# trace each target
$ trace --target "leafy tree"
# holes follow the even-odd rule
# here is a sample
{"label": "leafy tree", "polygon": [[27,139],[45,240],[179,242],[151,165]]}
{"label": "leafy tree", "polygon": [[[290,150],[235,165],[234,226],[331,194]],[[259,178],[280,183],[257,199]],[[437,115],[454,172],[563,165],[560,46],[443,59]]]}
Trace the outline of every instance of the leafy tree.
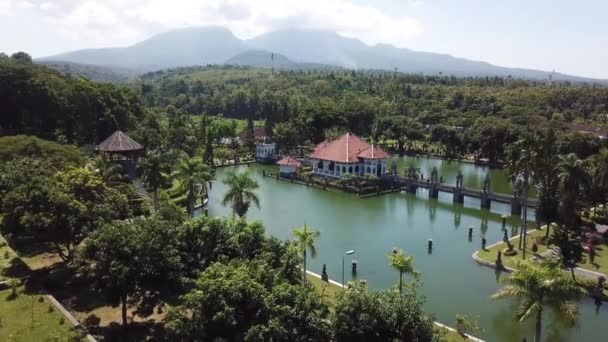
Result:
{"label": "leafy tree", "polygon": [[188,340],[266,341],[270,340],[283,341],[329,341],[330,334],[322,313],[327,312],[327,307],[323,304],[313,288],[281,282],[267,264],[260,262],[244,262],[236,260],[228,264],[215,263],[202,273],[196,283],[196,288],[181,298],[181,304],[169,313],[166,326],[173,339]]}
{"label": "leafy tree", "polygon": [[575,323],[577,312],[577,303],[585,294],[584,290],[577,284],[563,275],[558,265],[552,262],[545,262],[541,264],[520,261],[516,272],[504,279],[506,285],[492,296],[496,299],[513,297],[520,301],[515,316],[520,323],[532,318],[536,321],[534,342],[541,342],[542,315],[546,307],[572,325]]}
{"label": "leafy tree", "polygon": [[157,211],[159,207],[159,198],[158,196],[159,188],[167,187],[170,183],[170,168],[167,162],[167,156],[157,151],[152,151],[147,153],[146,157],[140,162],[139,166],[141,169],[143,179],[147,186],[153,190],[153,197],[154,207]]}
{"label": "leafy tree", "polygon": [[228,173],[226,177],[222,182],[228,186],[228,191],[224,196],[222,203],[224,205],[231,203],[233,213],[240,217],[244,217],[252,202],[259,208],[259,199],[255,191],[259,187],[258,183],[249,176],[249,173],[245,172],[239,173],[233,171]]}
{"label": "leafy tree", "polygon": [[83,154],[77,149],[71,146],[59,144],[54,142],[41,139],[32,136],[19,135],[13,136],[0,137],[0,161],[7,162],[25,157],[33,159],[48,161],[51,167],[57,169],[70,166],[81,166],[85,164],[85,159]]}
{"label": "leafy tree", "polygon": [[403,274],[409,274],[418,277],[419,273],[415,269],[413,265],[413,256],[407,256],[402,250],[395,248],[392,253],[388,254],[389,263],[392,268],[396,270],[399,274],[399,293],[403,293],[403,288],[402,284],[403,280]]}
{"label": "leafy tree", "polygon": [[316,255],[316,247],[315,243],[317,238],[320,236],[320,232],[313,230],[305,223],[303,226],[297,229],[294,229],[293,234],[295,238],[295,245],[296,245],[300,255],[302,255],[303,265],[303,281],[306,282],[306,275],[307,267],[306,269],[307,259],[307,251],[310,250],[311,256],[313,259]]}
{"label": "leafy tree", "polygon": [[283,122],[275,124],[273,131],[273,140],[278,146],[281,151],[285,154],[292,154],[294,150],[298,144],[298,137],[300,133],[296,125],[292,122]]}
{"label": "leafy tree", "polygon": [[21,63],[32,63],[32,57],[28,54],[26,52],[20,51],[19,52],[13,53],[10,58],[15,61]]}
{"label": "leafy tree", "polygon": [[128,176],[124,174],[123,167],[119,164],[115,163],[111,163],[100,156],[98,156],[91,160],[86,164],[85,168],[101,177],[105,183],[109,186],[117,186],[125,183],[129,181]]}
{"label": "leafy tree", "polygon": [[129,304],[135,308],[134,314],[144,317],[150,316],[155,308],[163,306],[163,301],[179,284],[181,265],[177,248],[175,229],[157,217],[150,217],[124,221],[119,221],[106,225],[87,238],[79,249],[75,263],[77,271],[92,281],[94,288],[102,294],[109,304],[116,306],[121,305],[123,325],[126,329],[128,323],[127,316]]}
{"label": "leafy tree", "polygon": [[200,158],[186,158],[181,160],[177,166],[174,176],[179,182],[179,189],[181,193],[187,195],[188,211],[193,218],[194,214],[195,203],[197,195],[207,193],[207,182],[211,181],[214,177],[213,173],[210,167],[204,164]]}
{"label": "leafy tree", "polygon": [[376,291],[369,290],[365,285],[356,283],[352,285],[338,297],[332,322],[333,337],[336,342],[347,341],[439,341],[438,335],[435,330],[432,317],[426,314],[423,309],[424,300],[418,293],[415,286],[407,286],[402,294],[392,290]]}

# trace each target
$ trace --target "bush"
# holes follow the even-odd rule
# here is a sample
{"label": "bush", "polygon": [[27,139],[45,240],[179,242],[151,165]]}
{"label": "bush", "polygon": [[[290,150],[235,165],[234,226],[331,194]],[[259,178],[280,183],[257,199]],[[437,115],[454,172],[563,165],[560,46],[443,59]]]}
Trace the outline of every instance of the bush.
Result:
{"label": "bush", "polygon": [[92,327],[96,327],[100,325],[101,319],[97,316],[95,314],[91,314],[87,316],[83,322],[83,325],[87,327],[87,328]]}

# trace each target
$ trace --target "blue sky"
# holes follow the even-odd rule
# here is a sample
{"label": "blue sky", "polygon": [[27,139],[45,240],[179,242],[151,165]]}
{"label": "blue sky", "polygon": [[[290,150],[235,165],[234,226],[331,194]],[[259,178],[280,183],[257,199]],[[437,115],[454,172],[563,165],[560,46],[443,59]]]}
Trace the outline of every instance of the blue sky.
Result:
{"label": "blue sky", "polygon": [[608,79],[608,21],[604,18],[608,13],[608,1],[596,0],[565,1],[561,0],[375,0],[112,0],[0,0],[0,51],[12,52],[23,49],[35,56],[44,56],[75,49],[127,45],[168,29],[190,26],[221,25],[229,28],[239,37],[248,38],[264,32],[289,26],[305,28],[334,30],[343,35],[359,38],[369,44],[386,43],[422,51],[438,52],[471,59],[486,61],[497,65],[551,70],[583,76]]}

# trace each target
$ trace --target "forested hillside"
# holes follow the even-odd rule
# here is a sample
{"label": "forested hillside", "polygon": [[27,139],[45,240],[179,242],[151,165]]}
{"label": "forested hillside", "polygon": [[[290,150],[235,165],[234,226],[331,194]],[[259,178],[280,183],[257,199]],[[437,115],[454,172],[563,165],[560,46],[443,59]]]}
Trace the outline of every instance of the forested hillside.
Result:
{"label": "forested hillside", "polygon": [[278,128],[280,132],[299,137],[298,143],[308,140],[318,143],[330,131],[350,130],[360,135],[383,139],[397,140],[402,145],[409,139],[418,139],[425,135],[452,148],[455,154],[476,153],[491,159],[500,159],[503,155],[503,145],[516,140],[521,129],[543,127],[549,125],[565,132],[569,123],[582,122],[604,125],[608,111],[608,89],[560,83],[550,84],[505,78],[460,78],[436,76],[407,75],[398,73],[341,71],[278,71],[273,74],[271,70],[240,67],[193,67],[148,73],[132,85],[134,91],[141,94],[147,106],[162,109],[169,105],[192,114],[222,115],[226,117],[264,119],[269,130]]}
{"label": "forested hillside", "polygon": [[127,88],[119,88],[107,83],[96,83],[83,78],[67,76],[49,68],[31,63],[31,58],[24,53],[24,57],[0,55],[0,103],[2,107],[0,114],[0,131],[4,134],[29,134],[49,139],[71,143],[86,144],[98,142],[106,137],[118,128],[125,130],[133,128],[136,121],[144,112],[137,96]]}

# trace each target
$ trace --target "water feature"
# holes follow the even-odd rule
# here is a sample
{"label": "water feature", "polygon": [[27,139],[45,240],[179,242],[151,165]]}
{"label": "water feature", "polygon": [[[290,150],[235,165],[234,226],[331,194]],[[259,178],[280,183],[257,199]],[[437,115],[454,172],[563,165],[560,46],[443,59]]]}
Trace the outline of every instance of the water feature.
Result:
{"label": "water feature", "polygon": [[[260,185],[259,194],[262,209],[252,208],[248,214],[248,220],[262,220],[268,233],[283,239],[291,239],[293,228],[306,223],[321,232],[317,245],[317,257],[308,261],[308,269],[320,273],[323,264],[327,264],[327,270],[331,278],[341,281],[343,253],[352,249],[356,251],[352,258],[358,261],[358,279],[365,279],[372,288],[387,288],[396,285],[398,275],[389,267],[386,255],[396,246],[415,256],[414,264],[422,274],[422,292],[427,298],[426,309],[436,314],[437,320],[455,326],[455,314],[468,313],[478,316],[479,325],[484,329],[478,335],[488,341],[521,341],[524,336],[532,341],[533,324],[520,325],[513,322],[513,301],[493,301],[490,297],[499,287],[500,274],[473,261],[470,255],[481,246],[481,231],[484,230],[489,244],[502,239],[501,215],[508,214],[510,209],[507,204],[493,203],[491,210],[479,210],[479,199],[465,198],[465,205],[453,205],[451,194],[440,193],[438,200],[428,200],[427,190],[419,190],[416,195],[401,193],[359,200],[355,195],[336,191],[324,191],[262,176],[262,169],[275,170],[273,166],[237,166],[238,171],[249,170]],[[604,305],[597,311],[591,300],[585,300],[581,305],[581,314],[576,328],[569,328],[549,315],[544,316],[544,341],[585,341],[602,340],[604,323],[608,317],[608,306]],[[227,188],[220,182],[229,169],[220,169],[210,194],[210,215],[230,215],[232,211],[219,203]],[[466,164],[462,168],[466,186],[475,186],[479,180],[483,181],[485,174],[473,165]],[[509,234],[515,233],[521,221],[516,217],[509,217],[508,224]],[[442,161],[419,158],[421,169]],[[440,172],[446,181],[451,181],[449,169],[441,167]],[[429,255],[427,248],[427,239],[433,239],[434,250]],[[492,177],[507,177],[499,170],[490,170]],[[473,240],[468,242],[468,226],[474,226]],[[347,280],[351,280],[348,255],[346,272]],[[501,183],[499,178],[491,181],[497,186]]]}
{"label": "water feature", "polygon": [[[491,191],[507,194],[513,194],[512,186],[505,172],[501,169],[484,166],[476,165],[472,163],[439,159],[434,158],[403,156],[404,157],[395,156],[389,160],[388,165],[396,163],[399,174],[404,174],[405,170],[411,165],[418,167],[425,178],[430,177],[433,167],[437,167],[439,174],[443,179],[443,183],[455,184],[458,170],[462,170],[464,187],[482,189],[486,174],[490,176]],[[530,195],[535,198],[535,191],[531,191]]]}

